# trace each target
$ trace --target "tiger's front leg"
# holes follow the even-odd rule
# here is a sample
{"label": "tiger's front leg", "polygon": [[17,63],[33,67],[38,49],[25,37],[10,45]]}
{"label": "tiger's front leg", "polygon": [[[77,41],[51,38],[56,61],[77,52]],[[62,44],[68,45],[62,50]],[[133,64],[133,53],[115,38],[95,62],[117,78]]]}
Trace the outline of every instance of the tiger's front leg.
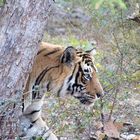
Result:
{"label": "tiger's front leg", "polygon": [[25,140],[29,140],[34,138],[38,138],[41,137],[46,140],[58,140],[54,133],[52,133],[52,132],[46,124],[46,122],[42,119],[41,115],[42,111],[42,108],[44,100],[45,95],[44,94],[40,100],[40,98],[38,99],[34,99],[31,104],[27,107],[23,113],[19,118],[19,130],[18,134],[21,139]]}

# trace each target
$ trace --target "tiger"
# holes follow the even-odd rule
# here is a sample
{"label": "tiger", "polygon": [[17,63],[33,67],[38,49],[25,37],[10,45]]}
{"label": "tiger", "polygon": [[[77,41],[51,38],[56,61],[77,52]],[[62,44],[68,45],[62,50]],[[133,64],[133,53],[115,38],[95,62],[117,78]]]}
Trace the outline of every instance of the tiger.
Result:
{"label": "tiger", "polygon": [[38,139],[51,140],[58,140],[58,139],[54,133],[50,130],[46,123],[42,118],[41,113],[42,115],[42,109],[45,95],[44,97],[44,94],[41,98],[37,98],[33,100],[31,104],[30,104],[19,118],[19,123],[18,134],[18,138],[22,140],[34,140]]}
{"label": "tiger", "polygon": [[[24,98],[29,100],[26,101],[30,101],[38,96],[39,96],[39,92],[49,92],[58,96],[59,97],[66,97],[70,95],[79,100],[81,104],[87,105],[91,105],[97,99],[103,96],[104,92],[100,82],[97,76],[97,70],[93,57],[93,52],[96,50],[92,49],[87,51],[85,51],[82,49],[77,49],[73,46],[69,46],[65,48],[64,47],[60,45],[56,45],[45,42],[41,42],[40,47],[34,62],[31,73],[29,75],[27,83],[25,90],[25,92],[31,91],[33,93]],[[25,108],[30,103],[26,102],[28,103],[25,103]]]}
{"label": "tiger", "polygon": [[57,137],[51,132],[46,124],[43,120],[41,116],[41,109],[43,105],[43,101],[41,97],[44,94],[48,92],[55,95],[59,97],[64,97],[71,96],[80,101],[80,103],[89,106],[94,103],[96,99],[98,99],[104,95],[104,92],[100,82],[97,76],[97,69],[94,62],[93,55],[94,49],[86,51],[80,48],[79,49],[72,46],[64,47],[60,45],[56,45],[45,42],[41,42],[40,47],[37,54],[30,73],[28,78],[24,93],[32,93],[30,94],[24,94],[24,98],[23,113],[20,118],[20,124],[22,135],[20,136],[25,137],[42,136],[47,140],[57,140]]}

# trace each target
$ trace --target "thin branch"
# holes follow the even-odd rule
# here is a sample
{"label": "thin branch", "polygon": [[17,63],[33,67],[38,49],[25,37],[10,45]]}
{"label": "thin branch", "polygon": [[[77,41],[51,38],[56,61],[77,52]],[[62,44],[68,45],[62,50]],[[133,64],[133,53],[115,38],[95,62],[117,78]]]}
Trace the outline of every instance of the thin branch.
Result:
{"label": "thin branch", "polygon": [[109,116],[108,121],[111,120],[113,112],[117,98],[117,97],[119,90],[120,89],[116,89],[114,98],[112,106],[110,112]]}

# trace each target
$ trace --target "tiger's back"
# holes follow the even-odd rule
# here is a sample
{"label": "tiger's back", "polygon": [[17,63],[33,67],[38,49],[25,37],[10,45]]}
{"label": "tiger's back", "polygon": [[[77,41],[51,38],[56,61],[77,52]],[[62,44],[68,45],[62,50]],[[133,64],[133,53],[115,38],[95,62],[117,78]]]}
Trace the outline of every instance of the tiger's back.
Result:
{"label": "tiger's back", "polygon": [[[42,42],[40,46],[40,48],[35,59],[32,69],[31,74],[30,72],[28,83],[29,81],[28,86],[30,86],[26,88],[26,92],[27,91],[30,89],[31,92],[32,90],[33,83],[34,85],[36,81],[36,83],[40,81],[38,79],[38,81],[36,80],[40,75],[43,70],[45,70],[45,68],[54,67],[52,66],[57,66],[58,62],[57,57],[59,57],[60,54],[62,50],[63,50],[61,46],[57,45],[50,45],[52,44]],[[49,77],[45,77],[46,80]],[[41,82],[43,82],[42,80]],[[55,53],[56,52],[58,53]]]}

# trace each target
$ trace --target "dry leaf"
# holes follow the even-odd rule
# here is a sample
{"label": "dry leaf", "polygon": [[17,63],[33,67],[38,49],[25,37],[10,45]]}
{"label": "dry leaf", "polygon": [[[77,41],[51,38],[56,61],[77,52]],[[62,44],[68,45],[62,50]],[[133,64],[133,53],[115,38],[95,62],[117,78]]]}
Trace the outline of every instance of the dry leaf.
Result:
{"label": "dry leaf", "polygon": [[98,129],[100,129],[104,126],[103,125],[101,121],[98,121],[98,123],[97,121],[95,125],[96,129],[100,130]]}
{"label": "dry leaf", "polygon": [[120,133],[118,131],[112,120],[109,121],[104,123],[104,132],[108,137],[115,138],[119,138]]}
{"label": "dry leaf", "polygon": [[123,129],[124,125],[123,127],[124,123],[120,122],[114,122],[114,124],[115,126],[120,133],[121,129]]}
{"label": "dry leaf", "polygon": [[131,140],[140,140],[140,136],[136,136]]}
{"label": "dry leaf", "polygon": [[99,140],[103,140],[105,136],[105,133],[100,132],[102,131],[98,131],[97,130],[96,135],[98,139]]}

